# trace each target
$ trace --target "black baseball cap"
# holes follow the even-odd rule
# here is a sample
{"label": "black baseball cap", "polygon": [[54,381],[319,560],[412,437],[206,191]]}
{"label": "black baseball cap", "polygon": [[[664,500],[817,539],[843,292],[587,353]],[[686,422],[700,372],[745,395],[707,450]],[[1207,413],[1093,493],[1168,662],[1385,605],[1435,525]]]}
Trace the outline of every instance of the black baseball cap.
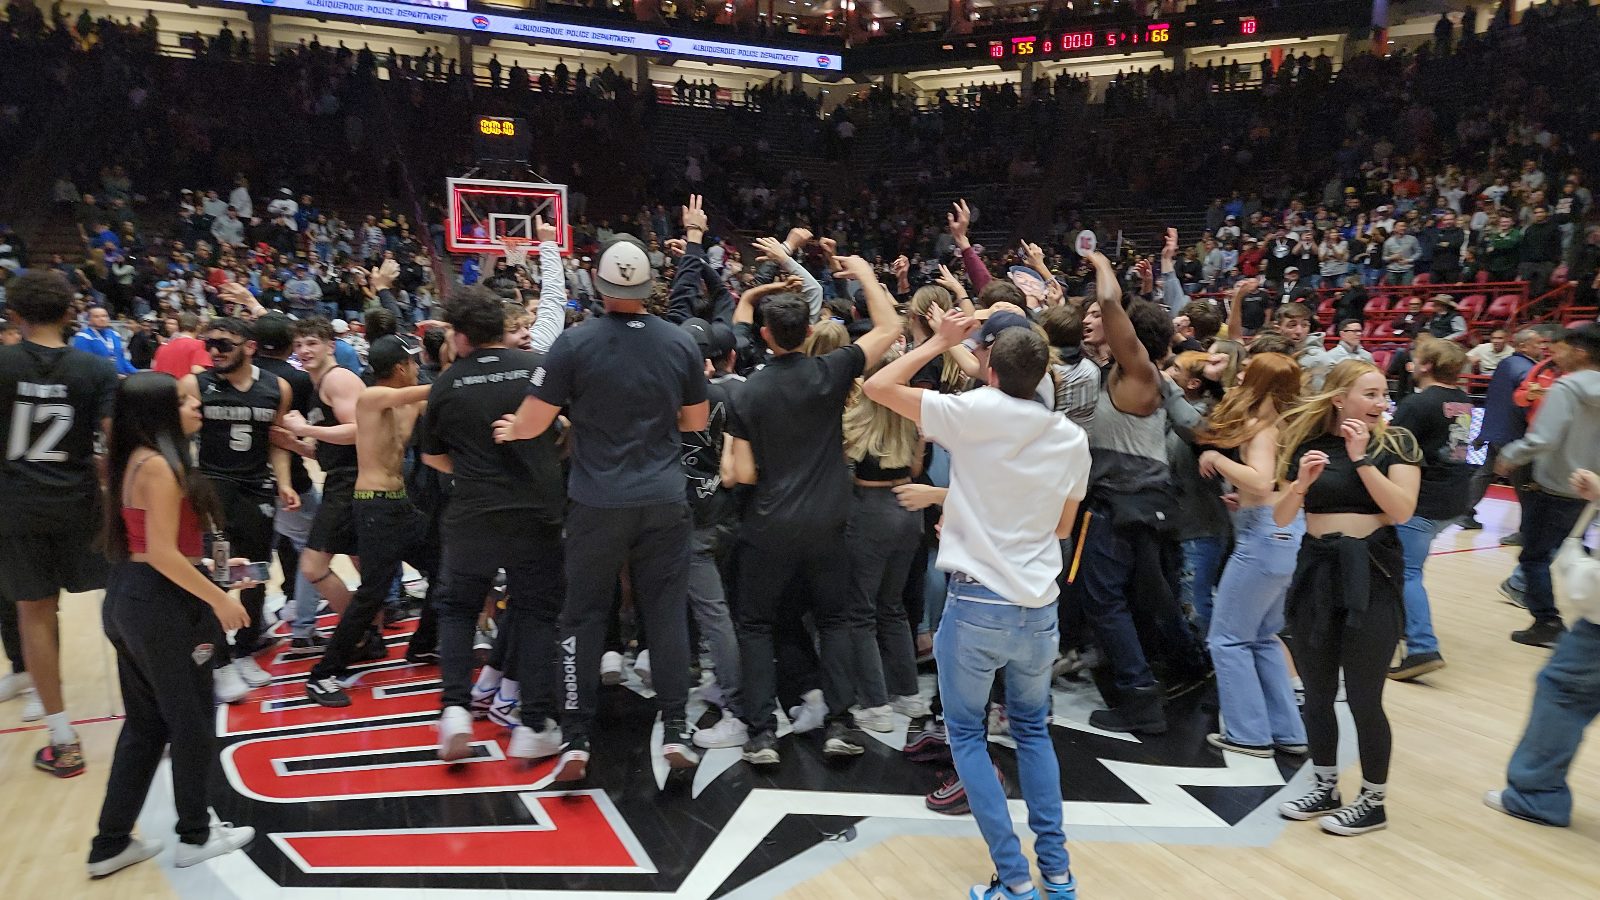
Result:
{"label": "black baseball cap", "polygon": [[1014,313],[1002,311],[993,314],[985,320],[981,330],[978,343],[980,347],[987,348],[993,344],[1003,330],[1014,327],[1031,328],[1031,323],[1024,317]]}
{"label": "black baseball cap", "polygon": [[685,320],[681,326],[693,338],[700,349],[703,357],[707,359],[721,359],[736,348],[736,338],[732,330],[727,324],[720,322],[711,322],[697,317]]}
{"label": "black baseball cap", "polygon": [[394,334],[385,336],[372,343],[368,352],[368,362],[376,378],[383,378],[390,374],[394,368],[411,358],[420,361],[421,350],[420,343],[414,338],[407,335]]}

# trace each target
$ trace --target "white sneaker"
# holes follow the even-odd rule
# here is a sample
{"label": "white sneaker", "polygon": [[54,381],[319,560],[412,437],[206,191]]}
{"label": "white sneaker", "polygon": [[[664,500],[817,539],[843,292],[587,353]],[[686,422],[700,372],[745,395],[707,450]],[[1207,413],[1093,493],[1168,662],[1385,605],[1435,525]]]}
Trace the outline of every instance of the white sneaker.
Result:
{"label": "white sneaker", "polygon": [[893,710],[888,704],[876,707],[856,709],[853,714],[853,718],[857,727],[886,734],[894,729]]}
{"label": "white sneaker", "polygon": [[272,676],[265,672],[252,656],[244,656],[235,660],[233,665],[238,671],[240,676],[247,685],[252,688],[265,686],[272,681]]}
{"label": "white sneaker", "polygon": [[537,731],[525,725],[519,725],[514,728],[507,750],[507,755],[513,758],[536,760],[559,755],[563,742],[560,729],[554,721],[546,719],[542,731]]}
{"label": "white sneaker", "polygon": [[29,691],[26,695],[24,706],[20,717],[22,722],[35,722],[43,719],[46,713],[40,697],[35,691]]}
{"label": "white sneaker", "polygon": [[0,679],[0,702],[8,701],[32,691],[33,686],[31,676],[26,673],[12,673]]}
{"label": "white sneaker", "polygon": [[517,682],[505,679],[501,683],[487,713],[488,720],[511,730],[520,723],[520,687]]}
{"label": "white sneaker", "polygon": [[239,702],[245,698],[250,689],[235,665],[230,665],[213,669],[213,678],[214,692],[216,699],[221,702],[231,704]]}
{"label": "white sneaker", "polygon": [[229,823],[218,823],[212,825],[209,838],[203,846],[180,842],[177,846],[174,859],[174,865],[181,868],[192,866],[210,859],[241,849],[250,843],[255,837],[255,830],[247,826],[234,827]]}
{"label": "white sneaker", "polygon": [[127,847],[117,855],[101,861],[88,863],[87,868],[88,875],[93,879],[104,878],[124,868],[149,859],[159,854],[163,848],[162,842],[155,840],[145,840],[134,836]]}
{"label": "white sneaker", "polygon": [[931,714],[931,709],[928,703],[919,695],[905,695],[891,698],[890,707],[894,712],[912,719],[922,718]]}
{"label": "white sneaker", "polygon": [[651,678],[652,674],[649,654],[649,650],[647,649],[639,652],[633,667],[635,673],[646,688],[651,687]]}
{"label": "white sneaker", "polygon": [[742,720],[725,710],[722,719],[715,725],[710,728],[696,730],[692,738],[694,744],[702,749],[732,748],[743,747],[749,740],[748,728]]}
{"label": "white sneaker", "polygon": [[790,708],[788,712],[792,730],[796,734],[803,733],[820,728],[826,719],[827,709],[821,689],[813,689],[802,696],[804,705]]}
{"label": "white sneaker", "polygon": [[613,651],[608,651],[603,654],[601,662],[601,680],[603,684],[612,686],[621,684],[624,679],[623,671],[624,659],[620,653]]}
{"label": "white sneaker", "polygon": [[448,706],[443,710],[437,726],[439,735],[438,756],[441,760],[454,761],[464,759],[470,754],[471,742],[473,735],[472,717],[465,708],[457,706]]}

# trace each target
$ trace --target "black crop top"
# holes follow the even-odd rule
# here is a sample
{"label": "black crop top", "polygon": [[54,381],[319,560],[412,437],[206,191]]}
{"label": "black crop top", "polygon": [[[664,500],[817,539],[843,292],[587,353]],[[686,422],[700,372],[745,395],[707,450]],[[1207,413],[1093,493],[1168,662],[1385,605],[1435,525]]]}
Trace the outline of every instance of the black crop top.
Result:
{"label": "black crop top", "polygon": [[[1337,435],[1323,435],[1301,444],[1293,453],[1286,478],[1291,485],[1298,475],[1300,458],[1309,450],[1321,450],[1329,457],[1329,464],[1308,490],[1304,502],[1304,511],[1308,514],[1348,513],[1382,515],[1382,510],[1373,499],[1348,456],[1344,439]],[[1370,446],[1367,455],[1380,472],[1387,472],[1388,467],[1397,463],[1420,464],[1420,456],[1415,440],[1406,429],[1390,426],[1388,430],[1396,438],[1401,452],[1378,451]]]}
{"label": "black crop top", "polygon": [[911,470],[909,466],[889,469],[881,468],[879,459],[868,454],[855,463],[854,478],[863,481],[894,481],[911,477]]}

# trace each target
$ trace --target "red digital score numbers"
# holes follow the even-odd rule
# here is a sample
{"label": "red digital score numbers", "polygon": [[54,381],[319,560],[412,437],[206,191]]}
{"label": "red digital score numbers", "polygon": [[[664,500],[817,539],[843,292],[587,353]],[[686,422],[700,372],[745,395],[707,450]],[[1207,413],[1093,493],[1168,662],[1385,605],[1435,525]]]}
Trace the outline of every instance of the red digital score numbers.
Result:
{"label": "red digital score numbers", "polygon": [[1003,59],[1007,57],[1023,57],[1064,52],[1105,48],[1129,47],[1144,44],[1164,44],[1171,39],[1170,25],[1163,23],[1148,25],[1143,31],[1093,30],[1061,33],[1058,40],[1048,37],[1042,38],[1036,35],[1019,36],[1006,40],[990,41],[989,56],[993,59]]}

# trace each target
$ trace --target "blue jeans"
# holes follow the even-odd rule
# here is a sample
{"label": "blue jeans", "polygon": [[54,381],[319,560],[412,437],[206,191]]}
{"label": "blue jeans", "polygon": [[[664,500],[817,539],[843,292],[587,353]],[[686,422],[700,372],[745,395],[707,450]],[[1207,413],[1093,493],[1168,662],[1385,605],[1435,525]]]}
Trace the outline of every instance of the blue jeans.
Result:
{"label": "blue jeans", "polygon": [[952,576],[942,622],[935,638],[939,688],[954,763],[1001,882],[1011,886],[1030,882],[1030,871],[1011,822],[1005,794],[995,773],[988,749],[987,707],[996,672],[1004,667],[1006,707],[1016,745],[1019,774],[1041,872],[1050,878],[1063,879],[1071,867],[1065,843],[1059,761],[1049,732],[1051,669],[1058,647],[1058,611],[1055,604],[1037,609],[1011,605],[983,585]]}
{"label": "blue jeans", "polygon": [[1254,746],[1306,743],[1306,731],[1295,700],[1283,647],[1276,636],[1284,627],[1285,596],[1294,573],[1305,528],[1303,515],[1284,527],[1273,524],[1271,506],[1243,508],[1237,514],[1235,547],[1216,590],[1215,605],[1207,639],[1216,673],[1219,698],[1226,736],[1237,743]]}
{"label": "blue jeans", "polygon": [[[320,505],[320,492],[313,486],[299,493],[301,508],[292,512],[278,508],[274,521],[274,531],[288,539],[298,553],[304,552],[312,522]],[[315,628],[316,614],[320,597],[315,588],[304,575],[297,570],[292,597],[296,604],[292,624],[292,636],[297,637],[309,637]]]}
{"label": "blue jeans", "polygon": [[1522,520],[1521,529],[1523,541],[1519,562],[1526,584],[1524,597],[1527,608],[1537,621],[1560,621],[1560,615],[1554,600],[1550,566],[1561,544],[1574,526],[1586,505],[1583,499],[1561,497],[1539,490],[1531,483],[1522,496]]}
{"label": "blue jeans", "polygon": [[1440,648],[1433,630],[1429,600],[1423,578],[1423,569],[1430,551],[1432,542],[1442,523],[1420,516],[1416,516],[1396,527],[1403,551],[1405,567],[1403,591],[1405,618],[1405,646],[1407,655],[1435,652]]}
{"label": "blue jeans", "polygon": [[1183,569],[1180,585],[1180,601],[1193,608],[1193,618],[1197,633],[1202,635],[1208,632],[1212,615],[1213,599],[1218,571],[1221,563],[1225,539],[1218,537],[1199,537],[1182,541]]}
{"label": "blue jeans", "polygon": [[1507,786],[1501,797],[1506,809],[1554,825],[1569,825],[1573,798],[1565,777],[1583,737],[1584,730],[1600,713],[1600,625],[1580,619],[1559,640],[1548,663],[1536,678],[1536,688],[1527,728],[1507,767]]}

